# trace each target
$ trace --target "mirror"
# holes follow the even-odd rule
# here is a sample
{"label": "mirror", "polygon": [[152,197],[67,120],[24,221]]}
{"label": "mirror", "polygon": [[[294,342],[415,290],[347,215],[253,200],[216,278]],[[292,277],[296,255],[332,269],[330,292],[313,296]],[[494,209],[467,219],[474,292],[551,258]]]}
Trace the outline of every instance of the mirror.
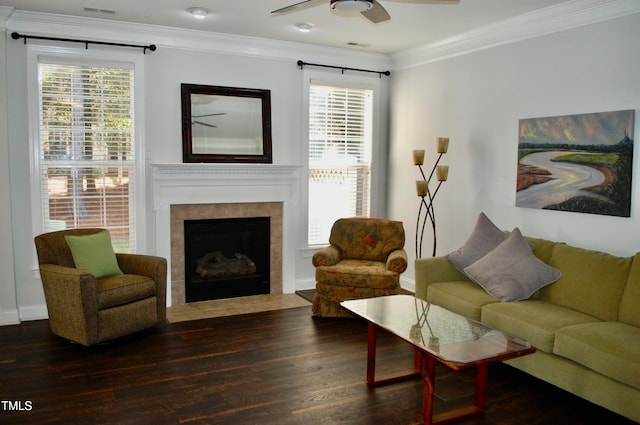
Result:
{"label": "mirror", "polygon": [[181,91],[183,148],[183,163],[220,162],[255,163],[272,163],[271,135],[270,90],[265,90],[189,84],[181,84]]}

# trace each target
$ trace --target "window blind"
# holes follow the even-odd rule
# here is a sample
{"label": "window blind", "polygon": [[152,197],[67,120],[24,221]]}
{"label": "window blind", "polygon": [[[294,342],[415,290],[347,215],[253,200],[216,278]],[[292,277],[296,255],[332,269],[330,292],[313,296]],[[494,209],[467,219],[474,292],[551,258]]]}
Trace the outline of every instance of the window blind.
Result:
{"label": "window blind", "polygon": [[308,245],[327,244],[331,227],[339,217],[368,217],[370,208],[370,181],[372,146],[371,128],[372,114],[372,90],[358,89],[312,84],[310,88],[309,103],[309,192]]}
{"label": "window blind", "polygon": [[135,250],[134,211],[135,176],[134,137],[134,70],[114,67],[39,62],[38,67],[39,109],[39,161],[41,196],[43,215],[43,228],[45,232],[69,228],[103,227],[110,231],[114,249],[120,252],[131,252]]}

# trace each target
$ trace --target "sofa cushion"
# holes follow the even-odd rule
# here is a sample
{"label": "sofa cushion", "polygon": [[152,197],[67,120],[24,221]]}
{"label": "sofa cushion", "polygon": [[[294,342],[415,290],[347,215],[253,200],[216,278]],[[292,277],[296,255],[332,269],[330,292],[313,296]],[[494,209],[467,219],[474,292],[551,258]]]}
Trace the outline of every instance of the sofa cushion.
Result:
{"label": "sofa cushion", "polygon": [[482,307],[481,322],[492,327],[527,340],[538,349],[549,353],[553,352],[556,330],[569,325],[600,322],[595,318],[571,309],[538,300],[528,300],[512,303],[497,303],[487,304]]}
{"label": "sofa cushion", "polygon": [[506,238],[506,234],[493,224],[489,218],[484,213],[480,213],[471,234],[461,247],[445,256],[457,269],[464,273],[464,268],[477,261],[496,247]]}
{"label": "sofa cushion", "polygon": [[480,322],[482,308],[485,304],[497,302],[496,300],[484,290],[474,283],[467,280],[462,281],[457,281],[433,283],[429,285],[427,289],[426,300],[454,312],[470,318]]}
{"label": "sofa cushion", "polygon": [[126,304],[156,295],[156,284],[154,280],[146,276],[135,275],[131,274],[124,274],[122,275],[111,275],[97,280],[97,293],[98,309],[104,309]]}
{"label": "sofa cushion", "polygon": [[97,233],[85,235],[75,236],[69,235],[65,237],[72,254],[76,268],[86,270],[92,274],[97,278],[112,275],[122,274],[117,261],[112,245],[109,232],[105,230]]}
{"label": "sofa cushion", "polygon": [[640,253],[634,256],[632,264],[622,297],[620,304],[618,320],[622,322],[640,327]]}
{"label": "sofa cushion", "polygon": [[399,281],[399,277],[398,273],[386,270],[386,266],[384,262],[361,260],[344,260],[333,266],[321,266],[316,268],[316,282],[322,283],[355,287],[387,288],[397,285]]}
{"label": "sofa cushion", "polygon": [[559,270],[547,265],[533,254],[529,243],[524,240],[517,227],[506,239],[490,252],[474,263],[464,269],[465,273],[495,298],[503,302],[509,302],[527,299],[541,288],[558,280],[562,274]]}
{"label": "sofa cushion", "polygon": [[357,287],[341,285],[335,285],[323,283],[316,283],[316,296],[329,300],[336,301],[341,301],[355,299],[369,298],[390,295],[400,294],[402,290],[399,284],[386,288]]}
{"label": "sofa cushion", "polygon": [[550,261],[550,265],[562,271],[563,275],[557,282],[542,289],[540,299],[559,305],[571,308],[596,317],[604,321],[618,321],[618,310],[623,290],[627,281],[632,259],[618,257],[605,253],[578,248],[567,245],[558,244],[554,249]]}
{"label": "sofa cushion", "polygon": [[581,324],[565,327],[557,330],[554,353],[574,361],[604,375],[640,390],[640,328],[619,322],[599,322],[601,323]]}

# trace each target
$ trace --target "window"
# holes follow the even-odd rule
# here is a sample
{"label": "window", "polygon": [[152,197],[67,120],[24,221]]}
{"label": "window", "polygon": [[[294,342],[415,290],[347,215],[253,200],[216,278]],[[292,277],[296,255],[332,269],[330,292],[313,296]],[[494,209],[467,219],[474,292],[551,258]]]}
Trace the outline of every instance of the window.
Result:
{"label": "window", "polygon": [[370,212],[371,182],[373,90],[338,87],[311,83],[309,95],[309,194],[308,245],[327,244],[331,227],[339,217],[368,217]]}
{"label": "window", "polygon": [[37,64],[38,84],[38,118],[37,169],[42,221],[41,225],[44,232],[70,228],[103,227],[110,231],[114,248],[120,252],[133,252],[136,247],[134,198],[136,179],[134,116],[134,70],[124,65],[114,65],[78,63],[52,58],[40,57]]}

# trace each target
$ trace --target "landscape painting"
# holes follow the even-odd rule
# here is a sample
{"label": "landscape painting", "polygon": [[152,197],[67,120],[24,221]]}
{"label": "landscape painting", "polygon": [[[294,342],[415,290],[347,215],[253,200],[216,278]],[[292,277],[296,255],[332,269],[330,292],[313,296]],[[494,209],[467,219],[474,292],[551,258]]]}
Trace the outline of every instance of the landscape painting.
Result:
{"label": "landscape painting", "polygon": [[519,120],[518,168],[516,202],[517,207],[557,210],[626,217],[630,217],[633,150],[634,110],[617,111],[525,119]]}

